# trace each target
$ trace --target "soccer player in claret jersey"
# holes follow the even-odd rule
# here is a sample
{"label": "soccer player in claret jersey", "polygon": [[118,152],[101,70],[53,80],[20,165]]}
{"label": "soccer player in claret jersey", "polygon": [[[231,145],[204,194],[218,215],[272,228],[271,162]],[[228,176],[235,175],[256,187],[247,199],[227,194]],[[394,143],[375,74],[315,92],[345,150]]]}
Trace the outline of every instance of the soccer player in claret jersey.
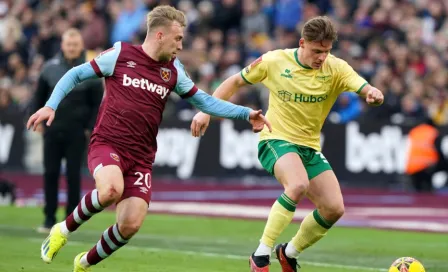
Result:
{"label": "soccer player in claret jersey", "polygon": [[[284,186],[284,192],[272,206],[259,246],[249,259],[251,272],[269,272],[270,255],[273,249],[281,265],[283,272],[297,272],[297,259],[300,253],[321,239],[344,213],[343,199],[338,181],[328,161],[321,152],[320,139],[321,128],[330,110],[340,93],[346,91],[357,92],[370,105],[381,105],[384,99],[382,92],[370,85],[361,77],[344,61],[330,54],[333,42],[337,39],[337,33],[331,21],[326,17],[315,17],[304,24],[298,48],[279,50],[268,52],[238,73],[227,79],[216,89],[214,96],[227,100],[242,86],[261,82],[270,90],[269,105],[266,117],[272,122],[273,132],[261,131],[258,156],[262,166]],[[305,194],[315,205],[316,209],[304,218],[297,233],[290,242],[274,246],[276,240],[292,220],[297,204]],[[199,113],[194,117],[191,127],[194,137],[203,135],[209,123],[210,115]]]}
{"label": "soccer player in claret jersey", "polygon": [[40,122],[48,120],[47,125],[51,124],[58,104],[75,85],[89,78],[96,77],[105,77],[106,87],[106,94],[101,105],[88,150],[88,167],[95,179],[96,189],[84,196],[79,204],[66,220],[53,226],[50,234],[44,241],[41,248],[41,257],[45,262],[50,263],[65,243],[70,233],[75,231],[95,214],[100,212],[106,207],[116,203],[117,222],[104,231],[98,243],[87,252],[81,253],[74,258],[74,272],[88,271],[89,267],[98,263],[126,244],[139,229],[145,217],[151,197],[151,173],[157,147],[156,137],[162,118],[162,114],[169,95],[173,91],[203,111],[217,116],[251,121],[254,132],[260,132],[266,123],[270,130],[270,125],[261,112],[229,103],[210,96],[196,87],[176,57],[176,53],[182,49],[183,30],[186,24],[185,14],[169,6],[159,6],[147,14],[147,35],[143,45],[133,45],[122,42],[115,43],[113,47],[105,51],[93,60],[70,70],[61,78],[45,106],[30,117],[26,127],[35,129]]}

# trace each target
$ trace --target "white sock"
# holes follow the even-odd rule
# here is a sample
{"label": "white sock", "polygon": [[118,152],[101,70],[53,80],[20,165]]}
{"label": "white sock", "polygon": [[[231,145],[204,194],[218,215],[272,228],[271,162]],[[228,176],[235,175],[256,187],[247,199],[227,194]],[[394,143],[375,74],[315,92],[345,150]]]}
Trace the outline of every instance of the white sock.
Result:
{"label": "white sock", "polygon": [[80,260],[80,264],[84,267],[86,268],[90,266],[90,265],[87,260],[87,253],[83,255]]}
{"label": "white sock", "polygon": [[65,234],[63,235],[67,236],[71,233],[70,232],[67,227],[66,225],[66,221],[65,220],[63,221],[60,223],[59,223],[62,234]]}
{"label": "white sock", "polygon": [[259,246],[255,252],[254,255],[257,256],[267,255],[270,256],[272,251],[272,248],[268,246],[261,242],[260,242]]}
{"label": "white sock", "polygon": [[299,253],[291,241],[290,243],[288,243],[286,248],[285,251],[286,256],[290,258],[297,258],[299,256],[300,252]]}

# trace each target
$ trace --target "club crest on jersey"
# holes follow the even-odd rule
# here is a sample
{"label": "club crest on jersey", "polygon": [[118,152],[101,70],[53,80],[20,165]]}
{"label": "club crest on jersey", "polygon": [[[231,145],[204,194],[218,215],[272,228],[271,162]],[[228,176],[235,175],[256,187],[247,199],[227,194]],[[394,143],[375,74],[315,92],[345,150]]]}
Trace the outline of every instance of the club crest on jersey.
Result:
{"label": "club crest on jersey", "polygon": [[161,78],[166,82],[168,82],[170,80],[171,76],[171,70],[167,68],[161,68],[160,71]]}
{"label": "club crest on jersey", "polygon": [[119,156],[118,155],[114,153],[110,153],[111,158],[118,162],[120,161]]}

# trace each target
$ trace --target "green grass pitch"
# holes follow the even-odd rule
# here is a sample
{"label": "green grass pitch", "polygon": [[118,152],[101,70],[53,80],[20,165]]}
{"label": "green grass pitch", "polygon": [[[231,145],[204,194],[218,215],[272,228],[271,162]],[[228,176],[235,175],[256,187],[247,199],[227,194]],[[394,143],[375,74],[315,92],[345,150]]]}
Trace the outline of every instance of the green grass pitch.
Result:
{"label": "green grass pitch", "polygon": [[[258,245],[258,241],[264,227],[264,221],[223,219],[174,215],[157,215],[149,214],[139,234],[134,237],[129,244],[98,265],[92,268],[92,272],[120,272],[124,271],[157,272],[179,271],[188,272],[248,272],[248,257]],[[448,234],[442,234],[335,227],[323,240],[302,254],[299,260],[304,272],[350,272],[387,271],[388,266],[397,258],[403,256],[411,256],[421,260],[429,272],[448,272]],[[98,240],[102,232],[115,222],[115,214],[108,210],[94,217],[80,228],[78,232],[70,236],[69,241],[50,265],[44,264],[40,258],[40,245],[46,235],[36,233],[35,229],[42,221],[42,210],[37,208],[24,208],[0,207],[0,272],[29,272],[72,271],[72,262],[77,253],[89,250]],[[288,241],[296,232],[298,225],[293,223],[280,238],[279,242]],[[271,271],[280,272],[281,269],[276,260],[272,259]]]}

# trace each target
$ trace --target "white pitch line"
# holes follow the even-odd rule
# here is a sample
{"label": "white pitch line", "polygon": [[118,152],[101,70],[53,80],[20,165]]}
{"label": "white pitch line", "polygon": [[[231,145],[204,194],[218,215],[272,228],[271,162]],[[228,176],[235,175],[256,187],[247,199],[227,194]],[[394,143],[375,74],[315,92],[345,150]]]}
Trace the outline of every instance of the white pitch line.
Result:
{"label": "white pitch line", "polygon": [[[149,207],[149,212],[172,213],[177,213],[189,215],[199,215],[223,217],[227,216],[240,218],[263,219],[267,218],[270,212],[271,207],[234,204],[204,203],[193,202],[152,202]],[[421,230],[437,232],[448,232],[448,225],[447,223],[428,220],[424,221],[420,220],[400,220],[399,214],[407,209],[403,208],[397,209],[392,208],[384,209],[383,213],[394,217],[394,219],[375,219],[367,217],[363,219],[367,227],[385,227],[395,229]],[[347,208],[345,215],[340,222],[336,223],[337,226],[342,225],[345,220],[352,220],[357,217],[361,220],[360,213],[362,214],[363,208]],[[448,216],[448,209],[434,209],[428,208],[426,209],[411,209],[411,211],[420,214],[425,214],[433,216]],[[299,220],[303,220],[313,209],[297,208],[294,215],[294,219]],[[373,215],[379,215],[379,210],[372,208],[367,208],[368,213],[362,216]],[[390,210],[393,210],[388,214],[386,212]],[[354,209],[353,213],[350,211]]]}
{"label": "white pitch line", "polygon": [[[127,245],[124,248],[132,250],[154,252],[168,252],[189,255],[201,256],[215,258],[221,258],[237,260],[248,260],[247,256],[228,254],[213,253],[200,251],[182,250],[162,248],[152,247],[142,247]],[[385,269],[366,267],[354,266],[337,264],[316,262],[300,261],[301,264],[303,264],[320,267],[334,268],[338,268],[350,270],[354,270],[361,271],[359,270],[376,271],[389,271]],[[70,244],[83,245],[90,245],[90,243],[83,242],[77,241],[70,241]],[[43,239],[31,238],[30,237],[29,241],[33,242],[42,243]],[[278,264],[275,261],[274,264]]]}

